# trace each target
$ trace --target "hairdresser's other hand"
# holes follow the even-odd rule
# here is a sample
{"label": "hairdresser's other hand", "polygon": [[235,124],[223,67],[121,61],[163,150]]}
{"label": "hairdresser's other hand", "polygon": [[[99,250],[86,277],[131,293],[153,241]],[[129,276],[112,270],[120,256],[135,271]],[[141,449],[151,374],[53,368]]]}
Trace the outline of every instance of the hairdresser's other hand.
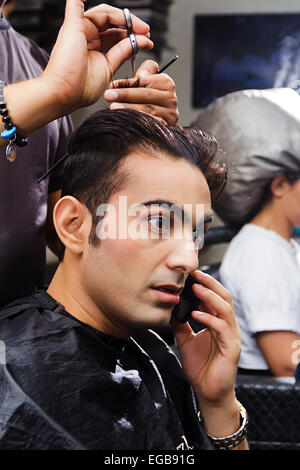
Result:
{"label": "hairdresser's other hand", "polygon": [[174,81],[166,73],[157,74],[158,68],[158,64],[152,60],[146,60],[141,65],[137,71],[134,78],[114,80],[110,85],[108,90],[105,92],[104,97],[110,103],[110,109],[127,108],[135,109],[151,115],[163,123],[173,125],[177,123],[179,117],[177,100]]}
{"label": "hairdresser's other hand", "polygon": [[[54,101],[57,105],[63,107],[59,114],[66,114],[77,108],[94,103],[104,92],[116,71],[125,60],[129,58],[132,52],[131,44],[126,31],[124,14],[122,10],[105,4],[98,5],[84,13],[84,2],[80,0],[66,0],[66,6],[65,19],[50,57],[49,63],[41,77],[47,81],[49,90],[52,91]],[[132,14],[132,23],[139,49],[150,50],[154,46],[149,37],[149,26]]]}
{"label": "hairdresser's other hand", "polygon": [[193,285],[193,291],[199,299],[199,309],[201,313],[194,311],[192,314],[193,318],[204,324],[206,328],[195,334],[188,323],[182,324],[172,319],[172,325],[176,339],[185,376],[194,389],[205,426],[209,433],[218,437],[230,434],[236,432],[239,427],[239,414],[234,389],[236,375],[241,346],[240,331],[235,315],[231,295],[223,286],[211,276],[196,270],[193,275],[197,283]]}

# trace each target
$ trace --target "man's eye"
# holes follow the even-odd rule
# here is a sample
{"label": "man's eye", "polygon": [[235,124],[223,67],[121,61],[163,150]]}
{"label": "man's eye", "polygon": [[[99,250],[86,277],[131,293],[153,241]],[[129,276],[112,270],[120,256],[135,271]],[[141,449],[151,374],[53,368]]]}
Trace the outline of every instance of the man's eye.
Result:
{"label": "man's eye", "polygon": [[203,226],[195,228],[194,227],[193,234],[193,238],[194,242],[198,244],[202,241],[204,240],[205,232],[206,234],[209,229],[209,224],[205,224],[203,228]]}
{"label": "man's eye", "polygon": [[153,216],[148,219],[148,221],[154,229],[161,230],[165,229],[169,227],[169,222],[168,217],[166,217],[162,215],[158,216]]}

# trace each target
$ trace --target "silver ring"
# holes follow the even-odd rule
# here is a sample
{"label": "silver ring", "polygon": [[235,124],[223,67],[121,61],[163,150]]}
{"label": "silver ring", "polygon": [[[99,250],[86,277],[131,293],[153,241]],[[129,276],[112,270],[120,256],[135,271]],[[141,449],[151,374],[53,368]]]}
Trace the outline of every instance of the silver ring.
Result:
{"label": "silver ring", "polygon": [[139,51],[136,38],[135,33],[134,35],[133,33],[129,35],[129,37],[131,44],[133,53],[135,56],[138,52]]}
{"label": "silver ring", "polygon": [[128,36],[133,33],[132,26],[131,14],[129,9],[128,8],[124,8],[126,9],[123,9],[124,17],[125,15],[126,27]]}

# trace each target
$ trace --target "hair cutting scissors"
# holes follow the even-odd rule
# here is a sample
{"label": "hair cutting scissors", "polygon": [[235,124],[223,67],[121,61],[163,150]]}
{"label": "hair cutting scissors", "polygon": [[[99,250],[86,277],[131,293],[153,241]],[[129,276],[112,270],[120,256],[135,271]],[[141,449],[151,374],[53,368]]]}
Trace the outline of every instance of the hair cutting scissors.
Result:
{"label": "hair cutting scissors", "polygon": [[135,76],[135,57],[138,52],[138,47],[136,37],[134,33],[133,34],[132,23],[131,14],[129,8],[124,8],[123,11],[125,17],[127,33],[131,43],[132,49],[131,61],[132,71],[133,76]]}

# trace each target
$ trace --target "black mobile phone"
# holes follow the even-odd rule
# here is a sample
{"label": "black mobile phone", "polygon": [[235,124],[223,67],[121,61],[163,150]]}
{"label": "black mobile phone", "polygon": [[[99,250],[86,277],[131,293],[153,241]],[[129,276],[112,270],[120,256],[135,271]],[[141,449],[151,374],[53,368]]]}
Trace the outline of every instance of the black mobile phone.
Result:
{"label": "black mobile phone", "polygon": [[186,281],[183,289],[180,296],[181,298],[180,302],[173,308],[172,314],[175,319],[183,323],[187,322],[191,316],[191,311],[199,309],[200,299],[195,296],[192,289],[192,285],[197,282],[192,275],[189,275]]}

